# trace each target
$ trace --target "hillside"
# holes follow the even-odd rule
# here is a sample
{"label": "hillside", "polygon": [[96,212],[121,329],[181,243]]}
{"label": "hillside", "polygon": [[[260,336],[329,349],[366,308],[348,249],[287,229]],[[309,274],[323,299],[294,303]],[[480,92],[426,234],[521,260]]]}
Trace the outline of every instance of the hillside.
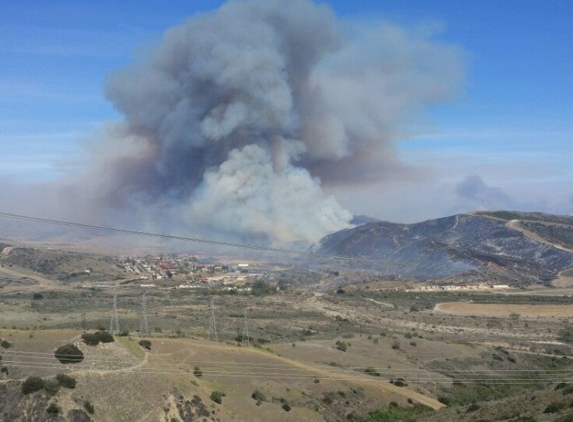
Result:
{"label": "hillside", "polygon": [[47,248],[36,248],[13,246],[5,244],[0,244],[0,264],[5,267],[14,267],[26,269],[53,279],[57,279],[64,282],[71,281],[97,281],[123,278],[126,273],[123,269],[117,266],[117,259],[109,256],[74,252]]}
{"label": "hillside", "polygon": [[450,277],[462,281],[486,278],[515,285],[520,285],[551,281],[560,271],[573,267],[573,252],[559,245],[568,242],[568,233],[573,227],[573,217],[548,216],[544,220],[544,213],[527,214],[536,219],[524,220],[523,227],[535,231],[535,236],[524,233],[525,229],[508,224],[517,217],[523,218],[526,213],[498,212],[496,213],[462,214],[414,224],[399,224],[384,222],[373,222],[332,234],[322,239],[318,249],[319,253],[362,258],[378,261],[369,265],[385,274],[422,280]]}

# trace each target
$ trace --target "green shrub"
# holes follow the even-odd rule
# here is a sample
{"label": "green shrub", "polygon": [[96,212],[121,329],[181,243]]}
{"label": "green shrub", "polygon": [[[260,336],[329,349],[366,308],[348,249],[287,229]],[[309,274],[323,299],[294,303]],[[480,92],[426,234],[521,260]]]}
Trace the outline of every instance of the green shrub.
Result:
{"label": "green shrub", "polygon": [[86,345],[94,346],[98,345],[100,341],[98,336],[96,334],[92,333],[83,333],[81,337],[82,337],[82,339]]}
{"label": "green shrub", "polygon": [[70,389],[74,389],[76,385],[76,380],[70,376],[69,376],[65,374],[61,373],[56,375],[56,378],[59,384],[63,387]]}
{"label": "green shrub", "polygon": [[291,410],[291,406],[287,403],[285,403],[282,405],[282,409],[286,411],[287,412],[289,412]]}
{"label": "green shrub", "polygon": [[60,413],[60,409],[58,405],[54,403],[51,403],[46,410],[48,414],[55,415],[59,414]]}
{"label": "green shrub", "polygon": [[98,331],[95,333],[98,337],[100,342],[105,343],[110,343],[115,341],[115,340],[112,334],[111,335],[108,331],[102,330],[103,331]]}
{"label": "green shrub", "polygon": [[467,408],[466,413],[470,413],[476,411],[481,407],[475,403],[473,403]]}
{"label": "green shrub", "polygon": [[55,352],[55,357],[63,364],[69,364],[78,363],[82,361],[84,357],[83,353],[75,345],[71,344],[67,344],[58,348]]}
{"label": "green shrub", "polygon": [[376,369],[372,367],[367,367],[369,368],[364,369],[364,372],[369,375],[374,376],[380,377],[380,374]]}
{"label": "green shrub", "polygon": [[39,377],[33,376],[32,377],[28,377],[22,384],[22,393],[26,395],[33,393],[40,390],[44,388],[45,383],[43,379]]}
{"label": "green shrub", "polygon": [[545,409],[543,413],[556,413],[565,408],[566,406],[566,404],[561,402],[556,402],[552,403],[548,406]]}
{"label": "green shrub", "polygon": [[3,348],[7,349],[11,347],[12,345],[11,343],[6,340],[2,340],[0,343],[0,346]]}
{"label": "green shrub", "polygon": [[266,401],[266,399],[265,395],[258,389],[254,391],[251,396],[253,399],[257,401],[257,405],[260,405],[260,403]]}
{"label": "green shrub", "polygon": [[199,366],[195,366],[194,369],[193,374],[197,377],[202,377],[202,375],[203,375],[201,370]]}
{"label": "green shrub", "polygon": [[210,399],[216,403],[221,404],[222,402],[222,398],[225,397],[225,393],[218,391],[212,391],[211,396],[210,394]]}
{"label": "green shrub", "polygon": [[95,346],[100,343],[109,343],[114,342],[114,337],[108,332],[104,330],[100,330],[93,333],[86,333],[82,334],[82,339],[86,345]]}
{"label": "green shrub", "polygon": [[151,341],[143,339],[139,341],[139,345],[144,348],[148,350],[151,350]]}
{"label": "green shrub", "polygon": [[93,415],[95,411],[93,404],[90,402],[86,400],[85,402],[84,400],[84,407],[88,413]]}
{"label": "green shrub", "polygon": [[44,383],[44,389],[49,396],[53,396],[57,394],[60,388],[60,385],[58,381],[53,379],[49,379],[51,380],[46,380]]}
{"label": "green shrub", "polygon": [[348,344],[346,342],[342,341],[338,340],[340,341],[336,341],[335,345],[338,350],[345,352],[347,351]]}

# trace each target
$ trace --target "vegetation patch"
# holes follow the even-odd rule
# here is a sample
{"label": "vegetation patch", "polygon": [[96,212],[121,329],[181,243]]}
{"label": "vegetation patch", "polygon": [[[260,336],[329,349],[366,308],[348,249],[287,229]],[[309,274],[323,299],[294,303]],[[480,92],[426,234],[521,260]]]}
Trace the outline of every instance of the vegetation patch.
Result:
{"label": "vegetation patch", "polygon": [[151,350],[151,341],[143,339],[139,341],[139,345],[145,349],[150,350]]}
{"label": "vegetation patch", "polygon": [[417,420],[420,416],[429,414],[434,411],[432,409],[424,405],[416,404],[411,407],[401,407],[395,402],[391,402],[386,409],[376,409],[362,415],[352,412],[347,415],[347,420],[353,422],[387,422],[411,420]]}
{"label": "vegetation patch", "polygon": [[45,381],[41,378],[36,376],[31,376],[26,379],[22,384],[22,393],[26,395],[39,391],[43,389],[45,385]]}
{"label": "vegetation patch", "polygon": [[62,387],[70,389],[74,389],[76,386],[76,380],[72,377],[62,373],[58,374],[57,374],[56,378],[58,382]]}
{"label": "vegetation patch", "polygon": [[212,392],[210,395],[210,399],[216,403],[219,404],[223,403],[222,402],[222,398],[225,397],[225,393],[218,391],[212,391]]}
{"label": "vegetation patch", "polygon": [[54,354],[56,358],[63,364],[72,364],[81,362],[84,358],[82,351],[73,344],[68,344],[60,347],[56,350]]}
{"label": "vegetation patch", "polygon": [[114,337],[108,332],[104,330],[101,330],[94,333],[86,333],[82,334],[82,339],[86,345],[95,346],[100,343],[109,343],[114,342]]}
{"label": "vegetation patch", "polygon": [[254,391],[251,396],[257,403],[255,404],[259,405],[263,402],[266,401],[266,396],[258,389]]}
{"label": "vegetation patch", "polygon": [[84,400],[84,407],[85,409],[88,413],[93,415],[95,411],[94,406],[91,402],[86,400],[85,402]]}

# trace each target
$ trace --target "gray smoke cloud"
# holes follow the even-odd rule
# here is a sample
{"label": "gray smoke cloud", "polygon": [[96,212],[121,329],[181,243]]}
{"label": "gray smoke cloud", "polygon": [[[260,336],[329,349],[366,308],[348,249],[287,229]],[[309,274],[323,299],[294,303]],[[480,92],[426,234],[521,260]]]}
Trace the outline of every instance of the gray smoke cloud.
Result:
{"label": "gray smoke cloud", "polygon": [[468,176],[456,186],[455,192],[459,198],[469,202],[471,205],[471,209],[486,210],[513,209],[515,205],[514,201],[505,193],[501,189],[492,186],[486,185],[480,176],[473,174]]}
{"label": "gray smoke cloud", "polygon": [[314,243],[326,234],[349,226],[352,214],[322,190],[322,185],[370,183],[384,177],[388,168],[400,167],[392,143],[421,129],[420,108],[446,100],[457,94],[463,75],[463,56],[458,48],[435,41],[431,31],[407,30],[391,24],[371,23],[360,26],[339,20],[328,6],[307,0],[232,0],[214,12],[193,17],[181,25],[167,30],[157,48],[145,59],[108,77],[105,95],[125,117],[125,121],[110,124],[102,140],[93,146],[92,163],[87,173],[70,181],[68,187],[77,201],[89,204],[83,208],[138,222],[147,228],[165,224],[191,232],[201,231],[276,244],[291,242]]}

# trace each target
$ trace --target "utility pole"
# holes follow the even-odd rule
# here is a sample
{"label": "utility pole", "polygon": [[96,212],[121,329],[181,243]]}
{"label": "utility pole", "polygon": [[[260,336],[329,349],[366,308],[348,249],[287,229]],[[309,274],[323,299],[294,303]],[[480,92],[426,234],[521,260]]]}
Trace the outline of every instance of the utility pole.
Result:
{"label": "utility pole", "polygon": [[85,329],[86,327],[86,313],[82,313],[81,316],[81,325],[82,329]]}
{"label": "utility pole", "polygon": [[149,336],[149,331],[147,317],[147,309],[146,292],[143,292],[142,299],[142,304],[140,330],[140,335],[141,337],[145,337]]}
{"label": "utility pole", "polygon": [[214,304],[214,300],[215,299],[211,298],[210,307],[211,313],[209,325],[209,340],[213,340],[218,341],[218,338],[216,324],[215,315]]}
{"label": "utility pole", "polygon": [[247,310],[245,310],[244,315],[244,326],[242,336],[242,340],[241,344],[244,346],[250,346],[250,340],[249,336],[248,327]]}
{"label": "utility pole", "polygon": [[109,333],[113,335],[116,335],[120,333],[119,323],[117,309],[117,296],[114,292],[113,301],[113,307],[111,320]]}

